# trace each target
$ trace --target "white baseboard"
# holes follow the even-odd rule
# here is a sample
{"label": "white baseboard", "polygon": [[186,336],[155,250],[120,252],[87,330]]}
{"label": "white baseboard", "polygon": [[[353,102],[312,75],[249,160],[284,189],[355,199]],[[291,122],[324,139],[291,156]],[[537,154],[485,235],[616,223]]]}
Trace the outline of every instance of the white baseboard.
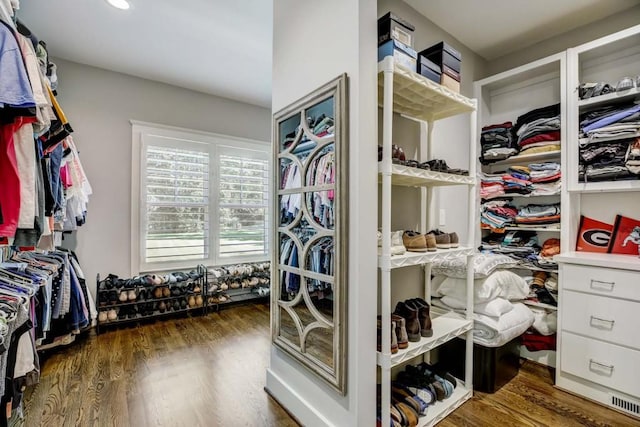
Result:
{"label": "white baseboard", "polygon": [[282,406],[301,424],[307,427],[332,427],[333,425],[319,412],[308,402],[302,398],[287,384],[276,374],[271,370],[267,368],[266,383],[265,390]]}

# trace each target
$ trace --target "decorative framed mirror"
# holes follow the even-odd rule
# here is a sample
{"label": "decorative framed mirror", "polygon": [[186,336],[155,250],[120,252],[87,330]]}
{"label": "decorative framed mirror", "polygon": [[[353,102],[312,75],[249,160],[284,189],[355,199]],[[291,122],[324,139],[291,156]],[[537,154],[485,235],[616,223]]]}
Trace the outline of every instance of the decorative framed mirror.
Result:
{"label": "decorative framed mirror", "polygon": [[305,97],[274,114],[273,194],[277,195],[272,216],[272,279],[271,302],[272,340],[275,345],[290,355],[341,393],[346,394],[346,320],[347,272],[348,166],[347,75],[343,74]]}

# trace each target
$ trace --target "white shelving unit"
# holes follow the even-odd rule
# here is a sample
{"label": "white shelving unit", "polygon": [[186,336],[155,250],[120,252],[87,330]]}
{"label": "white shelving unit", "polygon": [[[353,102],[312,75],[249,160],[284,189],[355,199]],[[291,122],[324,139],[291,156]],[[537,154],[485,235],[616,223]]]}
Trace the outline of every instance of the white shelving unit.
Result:
{"label": "white shelving unit", "polygon": [[607,181],[580,183],[578,179],[579,149],[579,115],[596,107],[640,100],[640,89],[636,88],[581,100],[573,89],[583,82],[607,82],[613,85],[625,76],[635,78],[640,72],[640,25],[627,29],[568,50],[567,55],[567,163],[566,186],[563,190],[563,235],[567,236],[562,245],[562,254],[555,259],[559,264],[558,361],[556,372],[556,386],[640,419],[640,388],[634,380],[638,378],[637,367],[640,363],[640,336],[637,332],[637,326],[640,322],[640,259],[635,255],[574,252],[581,214],[602,221],[612,223],[616,213],[640,219],[640,180],[624,181]]}
{"label": "white shelving unit", "polygon": [[[555,151],[526,155],[517,155],[482,167],[483,172],[490,173],[505,171],[511,166],[550,161],[557,161],[561,163],[562,187],[566,178],[566,114],[565,107],[566,85],[566,52],[562,52],[475,82],[475,96],[479,101],[478,140],[483,126],[510,121],[515,124],[517,117],[534,109],[560,103],[561,125],[560,151]],[[565,207],[561,192],[554,195],[526,195],[508,194],[504,197],[512,197],[514,206],[520,206],[532,203],[561,203],[561,219],[565,214]],[[518,230],[536,232],[541,245],[547,238],[566,238],[563,227],[556,226],[520,227],[516,225],[505,227],[505,231]],[[522,345],[520,356],[550,366],[555,366],[555,351],[530,352]],[[556,307],[530,302],[528,304],[556,311]],[[545,269],[520,266],[518,269],[536,271],[550,271]],[[480,245],[481,235],[475,244]],[[480,234],[489,232],[484,228]]]}
{"label": "white shelving unit", "polygon": [[467,342],[465,357],[466,371],[464,381],[459,381],[452,396],[429,406],[426,416],[419,419],[419,427],[435,425],[472,396],[472,300],[473,270],[469,269],[467,281],[467,312],[464,316],[451,312],[432,311],[433,336],[410,344],[408,348],[392,355],[390,347],[392,296],[391,270],[400,268],[425,264],[424,298],[430,300],[430,266],[432,262],[455,257],[466,257],[468,263],[472,263],[475,229],[473,212],[469,212],[468,231],[468,241],[459,248],[423,253],[407,253],[402,256],[390,256],[392,190],[394,186],[415,187],[420,189],[421,231],[426,233],[429,216],[427,205],[433,201],[432,188],[442,186],[463,185],[468,187],[468,198],[470,210],[475,207],[475,144],[470,142],[469,176],[455,175],[392,164],[393,114],[398,113],[409,118],[425,122],[427,127],[421,126],[427,138],[421,138],[420,161],[428,160],[430,151],[434,121],[461,114],[470,114],[470,141],[475,141],[476,113],[476,102],[435,83],[420,75],[397,66],[390,56],[379,63],[378,86],[378,99],[383,111],[383,159],[379,164],[379,179],[381,183],[382,212],[381,217],[382,247],[378,262],[381,280],[379,297],[382,321],[382,351],[377,353],[377,362],[380,368],[381,388],[382,426],[388,426],[390,422],[391,382],[391,368],[422,356],[446,342],[466,334]]}

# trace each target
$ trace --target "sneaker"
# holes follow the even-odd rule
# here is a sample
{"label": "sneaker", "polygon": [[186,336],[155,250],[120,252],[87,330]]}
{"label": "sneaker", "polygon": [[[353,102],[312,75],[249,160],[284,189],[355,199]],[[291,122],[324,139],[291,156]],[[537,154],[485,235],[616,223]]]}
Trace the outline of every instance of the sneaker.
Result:
{"label": "sneaker", "polygon": [[[406,250],[405,246],[403,244],[403,230],[397,231],[391,232],[391,242],[390,253],[393,257],[393,255],[401,255],[405,254]],[[378,247],[382,247],[382,233],[378,230]]]}
{"label": "sneaker", "polygon": [[428,251],[436,251],[437,249],[437,243],[435,235],[431,233],[427,233],[425,236],[425,239]]}
{"label": "sneaker", "polygon": [[450,247],[453,248],[458,248],[459,246],[459,238],[456,232],[451,232],[453,233],[449,233],[450,241]]}
{"label": "sneaker", "polygon": [[438,249],[447,249],[451,248],[451,238],[449,234],[436,229],[437,230],[430,231],[429,233],[435,235],[436,245]]}
{"label": "sneaker", "polygon": [[414,231],[407,230],[403,233],[402,238],[403,244],[407,251],[414,252],[425,252],[429,251],[426,240],[425,235],[419,233]]}
{"label": "sneaker", "polygon": [[108,321],[107,311],[100,311],[98,317],[98,322],[100,323],[104,323]]}

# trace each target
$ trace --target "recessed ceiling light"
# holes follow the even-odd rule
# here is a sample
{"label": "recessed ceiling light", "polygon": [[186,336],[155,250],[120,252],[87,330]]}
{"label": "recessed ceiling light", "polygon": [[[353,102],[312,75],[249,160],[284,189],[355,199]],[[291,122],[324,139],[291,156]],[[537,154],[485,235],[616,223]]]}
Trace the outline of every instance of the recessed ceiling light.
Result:
{"label": "recessed ceiling light", "polygon": [[126,10],[130,8],[130,3],[126,0],[106,0],[110,5],[114,7],[119,9]]}

